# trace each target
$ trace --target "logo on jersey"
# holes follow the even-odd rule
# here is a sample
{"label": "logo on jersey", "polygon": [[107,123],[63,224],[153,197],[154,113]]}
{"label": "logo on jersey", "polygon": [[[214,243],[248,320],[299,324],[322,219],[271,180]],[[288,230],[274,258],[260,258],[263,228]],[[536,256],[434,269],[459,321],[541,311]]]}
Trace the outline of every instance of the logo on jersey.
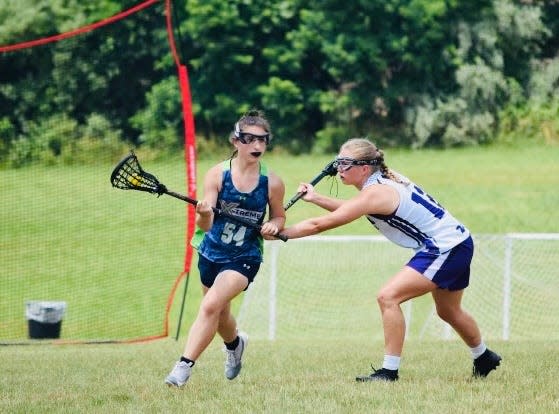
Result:
{"label": "logo on jersey", "polygon": [[259,221],[264,214],[263,212],[254,211],[245,209],[239,207],[239,203],[231,202],[227,202],[223,200],[219,200],[220,202],[220,207],[223,212],[233,216],[243,218],[255,223]]}

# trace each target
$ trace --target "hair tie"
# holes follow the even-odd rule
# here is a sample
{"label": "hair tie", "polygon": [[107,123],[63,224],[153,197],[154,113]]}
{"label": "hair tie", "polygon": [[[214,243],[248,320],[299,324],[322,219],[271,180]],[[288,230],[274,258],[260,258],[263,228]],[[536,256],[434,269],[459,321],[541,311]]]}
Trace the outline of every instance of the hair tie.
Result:
{"label": "hair tie", "polygon": [[241,134],[241,132],[239,122],[236,122],[234,128],[234,134],[236,138],[240,138]]}

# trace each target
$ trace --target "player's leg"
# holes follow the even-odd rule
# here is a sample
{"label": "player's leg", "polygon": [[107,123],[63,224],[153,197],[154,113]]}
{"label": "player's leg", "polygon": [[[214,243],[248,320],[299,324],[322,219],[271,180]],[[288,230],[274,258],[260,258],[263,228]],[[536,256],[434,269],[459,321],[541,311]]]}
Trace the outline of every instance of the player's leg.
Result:
{"label": "player's leg", "polygon": [[472,316],[462,308],[461,303],[464,290],[451,291],[443,289],[439,289],[432,292],[435,303],[438,316],[452,327],[469,347],[472,355],[473,363],[473,375],[476,377],[486,377],[491,371],[496,369],[500,365],[501,357],[486,346],[482,339],[478,325]]}
{"label": "player's leg", "polygon": [[383,325],[385,340],[385,353],[392,355],[401,355],[404,341],[405,329],[405,319],[400,305],[407,300],[423,295],[435,289],[436,285],[412,268],[405,266],[384,285],[377,294],[377,302],[380,308]]}
{"label": "player's leg", "polygon": [[207,289],[200,305],[198,314],[190,329],[183,356],[194,361],[196,360],[212,341],[217,331],[224,314],[225,315],[230,314],[230,301],[244,290],[248,284],[247,278],[235,271],[231,270],[225,270],[217,276],[211,288]]}
{"label": "player's leg", "polygon": [[[225,366],[225,375],[227,379],[231,380],[237,377],[241,370],[242,366],[242,358],[245,350],[248,344],[248,337],[246,333],[238,331],[236,321],[231,311],[230,301],[222,310],[219,319],[217,330],[224,342],[226,355]],[[260,262],[249,262],[243,260],[228,264],[229,271],[236,273],[236,277],[243,282],[244,289],[248,288],[248,286],[254,279],[260,267]],[[228,282],[232,283],[233,281],[230,277]]]}
{"label": "player's leg", "polygon": [[217,332],[225,343],[230,343],[237,339],[238,336],[236,318],[235,320],[234,316],[231,311],[231,305],[229,301],[225,306],[220,313],[218,323]]}
{"label": "player's leg", "polygon": [[225,369],[225,375],[227,379],[234,379],[239,373],[242,367],[242,357],[248,344],[248,336],[246,333],[238,331],[236,321],[231,311],[230,303],[228,303],[221,313],[218,325],[218,332],[224,342],[224,349],[226,354]]}
{"label": "player's leg", "polygon": [[203,291],[204,295],[196,318],[189,331],[184,351],[182,356],[166,379],[167,385],[181,387],[189,380],[194,363],[211,342],[216,334],[222,315],[230,312],[230,301],[240,293],[248,286],[248,279],[234,270],[225,270],[217,275],[216,279],[210,282],[206,281],[203,274],[202,279],[203,283],[211,285],[211,289],[203,285]]}
{"label": "player's leg", "polygon": [[[169,386],[181,387],[185,385],[189,378],[190,378],[195,361],[194,357],[190,358],[186,357],[189,347],[188,341],[194,336],[192,326],[188,333],[187,340],[187,344],[185,345],[185,349],[179,361],[176,362],[172,370],[165,379],[165,383]],[[203,296],[204,298],[209,289],[207,286],[202,285]]]}
{"label": "player's leg", "polygon": [[358,381],[393,381],[398,379],[398,370],[404,342],[405,334],[405,319],[400,305],[404,302],[412,298],[424,295],[436,288],[435,284],[413,268],[406,266],[384,284],[377,295],[377,300],[381,313],[382,318],[385,342],[385,354],[382,369],[376,370],[371,374],[367,376],[360,376],[355,379]]}
{"label": "player's leg", "polygon": [[481,343],[481,334],[477,324],[471,315],[461,308],[461,302],[464,290],[451,291],[444,289],[436,289],[432,294],[435,304],[437,313],[439,317],[450,325],[470,348],[477,346]]}
{"label": "player's leg", "polygon": [[473,369],[474,376],[485,377],[500,364],[501,357],[488,349],[482,339],[478,325],[471,315],[462,309],[461,303],[465,287],[469,286],[470,269],[474,248],[473,239],[469,238],[445,254],[445,260],[439,265],[437,269],[433,268],[430,272],[432,278],[441,288],[432,293],[438,315],[453,328],[469,347],[474,360]]}

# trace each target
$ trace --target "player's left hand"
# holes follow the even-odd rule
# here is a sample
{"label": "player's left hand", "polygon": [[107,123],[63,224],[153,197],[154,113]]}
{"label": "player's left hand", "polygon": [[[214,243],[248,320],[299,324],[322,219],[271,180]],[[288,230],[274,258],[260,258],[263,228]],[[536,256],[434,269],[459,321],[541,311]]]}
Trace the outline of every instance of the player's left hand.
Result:
{"label": "player's left hand", "polygon": [[260,231],[264,238],[268,240],[272,240],[275,239],[273,236],[279,233],[279,229],[275,223],[271,222],[268,221],[263,224]]}

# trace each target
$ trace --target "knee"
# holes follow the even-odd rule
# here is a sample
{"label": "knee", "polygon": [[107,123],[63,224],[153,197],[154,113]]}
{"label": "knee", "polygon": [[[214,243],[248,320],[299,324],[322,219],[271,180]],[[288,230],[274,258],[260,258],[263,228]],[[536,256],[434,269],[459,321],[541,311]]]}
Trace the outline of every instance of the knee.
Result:
{"label": "knee", "polygon": [[214,316],[219,315],[221,311],[221,307],[219,303],[206,295],[202,301],[200,307],[200,313],[206,316]]}
{"label": "knee", "polygon": [[384,309],[388,308],[392,306],[398,305],[398,303],[394,294],[390,289],[384,288],[377,293],[377,295],[376,300],[381,310]]}
{"label": "knee", "polygon": [[458,319],[461,312],[460,308],[456,309],[444,307],[437,307],[436,312],[437,310],[437,315],[444,321],[452,325],[453,322]]}

